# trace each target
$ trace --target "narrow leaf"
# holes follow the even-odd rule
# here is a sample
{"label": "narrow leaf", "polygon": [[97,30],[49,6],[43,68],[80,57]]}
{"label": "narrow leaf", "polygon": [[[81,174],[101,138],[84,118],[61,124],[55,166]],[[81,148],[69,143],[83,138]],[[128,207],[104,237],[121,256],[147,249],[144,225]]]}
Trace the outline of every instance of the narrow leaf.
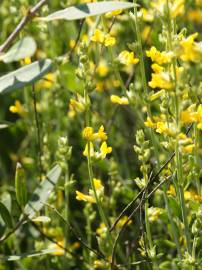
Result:
{"label": "narrow leaf", "polygon": [[12,228],[12,219],[10,214],[6,206],[1,202],[0,203],[0,214],[2,218],[6,225],[10,228]]}
{"label": "narrow leaf", "polygon": [[36,251],[38,252],[29,253],[25,253],[18,255],[14,255],[6,256],[0,255],[0,259],[2,259],[8,261],[16,261],[22,259],[26,257],[35,257],[44,255],[53,253],[57,251],[57,249],[43,249],[45,250]]}
{"label": "narrow leaf", "polygon": [[33,222],[38,223],[48,223],[52,220],[48,217],[46,216],[39,216],[37,217],[32,219]]}
{"label": "narrow leaf", "polygon": [[0,94],[5,94],[7,93],[34,83],[36,81],[43,77],[46,73],[48,73],[51,68],[51,63],[52,63],[50,59],[44,59],[46,60],[37,61],[23,67],[12,72],[7,74],[7,75],[0,77]]}
{"label": "narrow leaf", "polygon": [[41,182],[34,192],[30,200],[25,207],[24,212],[31,220],[36,214],[44,205],[44,204],[48,199],[59,178],[61,173],[61,167],[58,165],[56,165],[47,175],[46,179]]}
{"label": "narrow leaf", "polygon": [[24,169],[22,167],[20,163],[17,163],[16,169],[15,180],[15,185],[16,197],[18,204],[22,207],[24,207],[27,201],[27,191],[25,175]]}
{"label": "narrow leaf", "polygon": [[58,20],[64,19],[65,20],[74,20],[83,19],[92,16],[100,15],[109,12],[120,9],[126,9],[134,7],[134,4],[129,2],[108,1],[105,1],[101,2],[96,2],[84,4],[76,6],[69,7],[63,10],[58,11],[51,14],[46,17],[40,19],[47,21]]}
{"label": "narrow leaf", "polygon": [[0,120],[0,129],[4,129],[9,127],[14,124],[11,122],[6,121],[2,120],[1,122]]}
{"label": "narrow leaf", "polygon": [[8,50],[8,52],[7,52],[0,57],[0,60],[3,60],[3,62],[8,63],[15,61],[18,61],[27,57],[29,57],[33,56],[37,48],[35,40],[31,37],[25,37],[21,39]]}

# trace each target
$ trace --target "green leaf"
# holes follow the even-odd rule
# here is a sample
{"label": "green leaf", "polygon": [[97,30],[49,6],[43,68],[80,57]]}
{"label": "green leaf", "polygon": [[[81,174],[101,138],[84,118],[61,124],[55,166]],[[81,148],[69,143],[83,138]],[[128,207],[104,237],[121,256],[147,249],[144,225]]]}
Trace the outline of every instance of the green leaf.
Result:
{"label": "green leaf", "polygon": [[0,57],[0,60],[3,60],[4,63],[9,63],[14,61],[18,61],[27,57],[29,57],[33,56],[37,48],[35,40],[31,37],[25,37],[21,39],[15,44],[4,54]]}
{"label": "green leaf", "polygon": [[53,253],[57,251],[59,249],[43,249],[45,250],[36,251],[38,252],[29,253],[25,253],[18,255],[14,255],[6,256],[0,255],[0,259],[2,259],[8,261],[16,261],[22,259],[26,257],[35,257],[44,255]]}
{"label": "green leaf", "polygon": [[7,75],[0,77],[0,94],[5,94],[20,88],[26,87],[24,86],[32,84],[38,80],[50,71],[52,65],[50,64],[53,62],[49,59],[44,59],[46,60],[37,61],[23,67],[12,72],[7,74]]}
{"label": "green leaf", "polygon": [[51,14],[46,17],[40,19],[47,21],[58,20],[64,19],[65,20],[74,20],[83,19],[92,16],[100,15],[109,12],[120,9],[126,9],[134,7],[134,4],[129,2],[108,1],[104,1],[102,2],[96,2],[85,4],[69,7],[63,10],[58,11]]}
{"label": "green leaf", "polygon": [[10,214],[6,206],[1,202],[0,203],[0,214],[3,220],[8,227],[11,228],[13,227],[12,223],[12,219]]}
{"label": "green leaf", "polygon": [[0,129],[4,129],[9,127],[14,124],[11,122],[6,121],[2,120],[0,122]]}
{"label": "green leaf", "polygon": [[16,197],[18,204],[22,207],[24,207],[27,201],[27,191],[25,175],[24,169],[22,167],[20,163],[17,163],[15,177],[15,185]]}
{"label": "green leaf", "polygon": [[47,175],[46,179],[41,182],[32,195],[31,199],[28,202],[24,209],[24,213],[31,219],[35,216],[38,211],[41,210],[44,205],[44,204],[48,199],[59,178],[61,173],[61,167],[58,165],[56,165]]}

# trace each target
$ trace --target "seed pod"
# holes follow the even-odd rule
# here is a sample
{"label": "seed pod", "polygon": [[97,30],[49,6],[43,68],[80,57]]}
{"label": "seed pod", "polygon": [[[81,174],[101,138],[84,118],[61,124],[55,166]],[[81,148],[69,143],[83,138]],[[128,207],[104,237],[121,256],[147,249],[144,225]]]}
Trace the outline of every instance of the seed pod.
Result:
{"label": "seed pod", "polygon": [[16,197],[18,204],[22,207],[24,207],[27,201],[27,191],[25,175],[24,170],[19,162],[18,164],[17,162],[16,168],[15,181],[15,185]]}

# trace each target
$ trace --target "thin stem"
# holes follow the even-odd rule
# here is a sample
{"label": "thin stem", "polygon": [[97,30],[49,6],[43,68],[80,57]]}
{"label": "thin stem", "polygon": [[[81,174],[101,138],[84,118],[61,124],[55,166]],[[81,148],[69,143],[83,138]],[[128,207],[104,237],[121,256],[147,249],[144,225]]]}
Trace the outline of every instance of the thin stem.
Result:
{"label": "thin stem", "polygon": [[[189,226],[187,218],[187,214],[184,197],[184,188],[183,183],[184,185],[183,177],[183,173],[182,158],[179,147],[178,140],[177,138],[175,147],[176,157],[177,178],[177,181],[176,185],[178,192],[177,192],[179,197],[182,215],[184,226],[185,235],[188,253],[191,254],[191,239],[189,230]],[[177,74],[176,70],[177,68],[177,64],[175,59],[173,59],[172,62],[172,66],[174,78],[173,80],[174,84],[175,96],[175,108],[176,122],[177,130],[181,129],[180,128],[179,118],[180,114],[179,107],[178,95]],[[168,42],[169,50],[173,50],[172,41],[172,31],[171,20],[169,4],[169,0],[166,1],[167,15],[167,24]]]}
{"label": "thin stem", "polygon": [[[65,182],[64,193],[65,191],[65,219],[69,221],[70,220],[69,217],[70,212],[69,207],[69,179],[70,181],[69,176],[69,167],[67,161],[66,164]],[[67,248],[67,246],[69,238],[69,234],[68,227],[66,231],[65,229],[65,248]]]}
{"label": "thin stem", "polygon": [[9,48],[13,41],[18,35],[29,21],[31,21],[35,15],[39,10],[47,1],[48,0],[42,0],[38,2],[33,8],[29,9],[26,16],[24,16],[16,27],[6,40],[0,47],[0,53],[4,52],[5,50]]}
{"label": "thin stem", "polygon": [[42,178],[42,162],[41,157],[42,157],[41,140],[40,128],[38,114],[37,110],[37,106],[36,104],[37,102],[36,97],[35,86],[33,83],[32,88],[32,93],[34,108],[34,114],[36,126],[37,134],[37,140],[38,156],[39,167],[40,179],[41,182]]}
{"label": "thin stem", "polygon": [[44,203],[44,205],[46,205],[56,213],[65,224],[65,225],[69,227],[70,230],[74,235],[78,242],[79,242],[89,250],[94,253],[97,257],[101,258],[107,262],[109,261],[105,258],[105,257],[101,252],[94,249],[89,246],[81,237],[81,236],[78,235],[75,229],[71,224],[71,223],[66,220],[55,207],[51,206],[50,204]]}

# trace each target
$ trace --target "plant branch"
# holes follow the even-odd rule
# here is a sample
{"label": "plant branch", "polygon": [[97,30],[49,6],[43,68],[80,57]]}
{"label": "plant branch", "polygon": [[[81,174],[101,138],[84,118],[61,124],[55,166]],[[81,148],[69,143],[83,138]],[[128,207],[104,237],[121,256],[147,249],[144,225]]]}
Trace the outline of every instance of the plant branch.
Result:
{"label": "plant branch", "polygon": [[23,17],[19,23],[6,40],[0,47],[0,53],[2,53],[10,47],[13,41],[18,35],[28,22],[32,20],[32,19],[40,8],[48,1],[46,0],[41,0],[32,8],[28,10],[27,15]]}

